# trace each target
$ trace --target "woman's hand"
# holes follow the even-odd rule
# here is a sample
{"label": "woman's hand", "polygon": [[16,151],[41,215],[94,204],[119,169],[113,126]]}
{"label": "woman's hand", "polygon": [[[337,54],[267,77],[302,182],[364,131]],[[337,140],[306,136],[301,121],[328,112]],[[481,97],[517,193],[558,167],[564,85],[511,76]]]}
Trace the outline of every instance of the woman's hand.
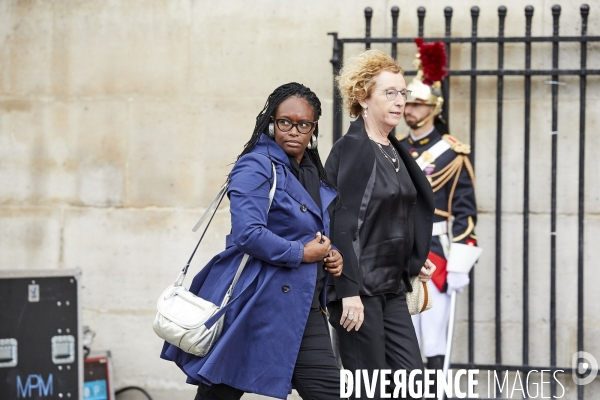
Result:
{"label": "woman's hand", "polygon": [[324,268],[335,277],[340,276],[342,272],[343,266],[343,259],[340,253],[336,250],[332,250],[324,259]]}
{"label": "woman's hand", "polygon": [[342,299],[342,303],[343,307],[342,315],[340,323],[348,332],[354,329],[357,331],[359,330],[364,320],[364,307],[361,300],[360,296],[354,296],[352,297],[347,297]]}
{"label": "woman's hand", "polygon": [[312,263],[323,259],[330,253],[331,249],[331,243],[329,239],[320,232],[317,232],[315,239],[307,243],[304,247],[304,252],[302,262],[307,263]]}
{"label": "woman's hand", "polygon": [[418,276],[420,281],[422,282],[426,282],[430,280],[433,274],[436,269],[436,266],[428,259],[427,259],[423,267],[422,267]]}

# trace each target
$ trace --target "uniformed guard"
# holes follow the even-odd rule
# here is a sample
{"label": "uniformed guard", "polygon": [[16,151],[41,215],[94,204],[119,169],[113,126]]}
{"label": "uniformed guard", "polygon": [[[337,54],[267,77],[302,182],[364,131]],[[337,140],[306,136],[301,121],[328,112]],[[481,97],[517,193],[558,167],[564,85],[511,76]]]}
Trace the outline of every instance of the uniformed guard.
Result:
{"label": "uniformed guard", "polygon": [[441,90],[441,81],[445,76],[446,57],[443,43],[423,43],[422,39],[416,39],[420,51],[414,63],[418,70],[416,77],[410,82],[407,88],[411,93],[406,105],[404,114],[410,133],[398,138],[414,157],[432,185],[436,206],[429,259],[438,267],[432,278],[434,285],[430,285],[433,299],[433,309],[412,317],[423,354],[427,357],[427,369],[443,369],[446,351],[448,318],[450,313],[451,294],[462,291],[469,282],[469,272],[481,251],[477,246],[475,231],[477,212],[474,189],[475,179],[473,168],[468,157],[471,151],[470,147],[449,135],[447,125],[440,115],[444,101]]}

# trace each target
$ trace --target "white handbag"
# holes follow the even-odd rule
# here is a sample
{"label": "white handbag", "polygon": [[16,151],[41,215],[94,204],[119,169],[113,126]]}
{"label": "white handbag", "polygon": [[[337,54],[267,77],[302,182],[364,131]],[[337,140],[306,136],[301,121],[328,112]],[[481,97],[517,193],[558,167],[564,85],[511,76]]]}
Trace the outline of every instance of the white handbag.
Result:
{"label": "white handbag", "polygon": [[[175,282],[166,289],[158,299],[156,316],[153,323],[153,329],[158,336],[169,343],[178,347],[184,351],[202,357],[206,355],[221,335],[225,313],[228,307],[235,286],[249,258],[248,254],[244,254],[233,280],[220,305],[220,306],[199,297],[182,286],[184,280],[190,264],[206,231],[228,188],[229,180],[223,186],[193,230],[196,231],[210,215],[209,219],[191,256]],[[274,181],[269,194],[269,210],[274,197],[277,178],[274,164],[272,164]],[[212,318],[217,320],[211,325],[206,323]]]}

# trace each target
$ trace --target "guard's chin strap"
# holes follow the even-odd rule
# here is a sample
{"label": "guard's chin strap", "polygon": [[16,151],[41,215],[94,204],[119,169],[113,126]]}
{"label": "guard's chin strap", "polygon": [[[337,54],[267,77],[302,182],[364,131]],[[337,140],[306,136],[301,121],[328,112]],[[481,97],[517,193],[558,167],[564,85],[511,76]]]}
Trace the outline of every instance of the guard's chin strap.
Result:
{"label": "guard's chin strap", "polygon": [[443,98],[439,97],[438,96],[437,102],[434,108],[430,114],[425,118],[419,122],[417,123],[416,127],[419,128],[423,126],[425,124],[430,120],[436,117],[440,112],[442,108],[444,102]]}

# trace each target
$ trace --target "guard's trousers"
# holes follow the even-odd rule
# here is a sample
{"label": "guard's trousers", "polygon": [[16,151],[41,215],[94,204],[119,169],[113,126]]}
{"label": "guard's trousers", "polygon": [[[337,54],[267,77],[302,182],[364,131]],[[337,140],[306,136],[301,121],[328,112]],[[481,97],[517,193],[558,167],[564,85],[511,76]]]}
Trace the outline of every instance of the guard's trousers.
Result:
{"label": "guard's trousers", "polygon": [[[392,381],[385,392],[392,394],[394,388],[392,376],[396,370],[405,370],[407,379],[412,370],[420,370],[416,380],[422,382],[423,364],[416,335],[407,306],[405,293],[397,295],[360,296],[364,306],[365,319],[359,331],[352,330],[348,332],[339,324],[343,309],[341,300],[329,303],[330,322],[336,330],[339,343],[339,351],[344,369],[350,370],[354,376],[356,370],[367,370],[371,378],[374,371],[386,369],[391,370],[391,376],[386,377]],[[370,398],[380,399],[380,388],[378,384],[373,398],[366,395],[364,382],[361,378],[361,397],[353,396],[349,398]],[[397,397],[412,399],[407,393],[407,397]]]}
{"label": "guard's trousers", "polygon": [[447,338],[447,331],[450,311],[451,297],[445,293],[441,293],[435,285],[429,284],[429,292],[432,297],[434,306],[430,310],[414,316],[412,318],[418,340],[421,348],[425,357],[443,356],[446,352]]}

